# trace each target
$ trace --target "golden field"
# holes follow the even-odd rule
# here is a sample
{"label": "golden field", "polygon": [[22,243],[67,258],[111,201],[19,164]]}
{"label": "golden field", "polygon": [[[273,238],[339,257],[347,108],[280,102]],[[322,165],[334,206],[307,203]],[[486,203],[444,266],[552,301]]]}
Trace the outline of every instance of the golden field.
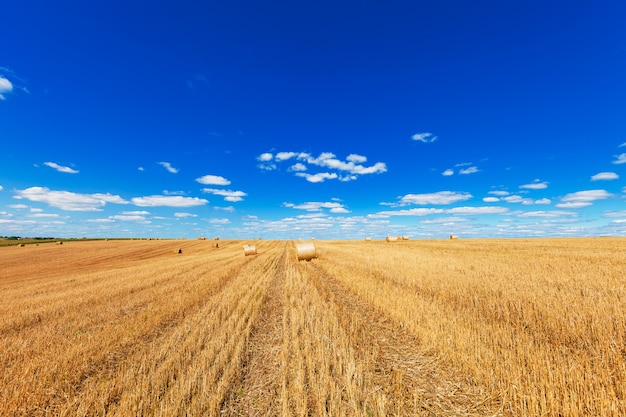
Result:
{"label": "golden field", "polygon": [[[217,249],[213,241],[171,240],[83,241],[0,247],[0,416],[465,416],[626,416],[626,238],[588,238],[584,239],[513,239],[401,241],[315,241],[318,257],[310,261],[297,261],[295,241],[220,241]],[[244,256],[243,244],[256,244],[257,255]]]}

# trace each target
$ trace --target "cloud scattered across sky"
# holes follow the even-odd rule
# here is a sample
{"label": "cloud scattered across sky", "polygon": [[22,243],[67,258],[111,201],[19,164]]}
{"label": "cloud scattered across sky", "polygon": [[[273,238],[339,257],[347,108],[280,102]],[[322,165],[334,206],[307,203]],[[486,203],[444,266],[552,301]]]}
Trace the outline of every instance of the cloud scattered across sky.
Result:
{"label": "cloud scattered across sky", "polygon": [[240,191],[224,190],[220,189],[208,188],[202,188],[202,192],[216,195],[223,196],[225,201],[234,202],[238,202],[243,201],[243,197],[247,196],[247,193]]}
{"label": "cloud scattered across sky", "polygon": [[532,183],[521,185],[520,184],[519,188],[526,189],[535,190],[539,190],[548,188],[548,182],[539,180],[540,179],[535,179]]}
{"label": "cloud scattered across sky", "polygon": [[75,174],[79,173],[79,171],[69,167],[60,165],[54,162],[44,162],[44,166],[45,165],[58,171],[59,172],[66,173]]}
{"label": "cloud scattered across sky", "polygon": [[464,192],[442,191],[433,193],[415,194],[408,194],[400,198],[399,205],[407,205],[411,204],[422,205],[426,205],[430,204],[437,205],[445,205],[468,200],[474,197],[470,193]]}
{"label": "cloud scattered across sky", "polygon": [[221,176],[213,175],[206,175],[196,179],[197,182],[201,184],[208,185],[230,185],[232,181],[230,181],[225,178]]}
{"label": "cloud scattered across sky", "polygon": [[614,180],[619,179],[619,175],[613,172],[601,172],[591,177],[591,181],[612,180]]}
{"label": "cloud scattered across sky", "polygon": [[583,191],[580,191],[568,194],[561,198],[561,202],[555,205],[559,208],[565,208],[574,209],[586,207],[592,205],[594,201],[607,199],[614,196],[610,193],[605,190],[587,190]]}
{"label": "cloud scattered across sky", "polygon": [[[453,176],[456,172],[460,175],[468,175],[480,172],[479,168],[471,163],[467,162],[465,163],[458,163],[452,168],[447,169],[442,172],[442,176],[447,176],[445,177]],[[459,171],[455,171],[456,168]]]}
{"label": "cloud scattered across sky", "polygon": [[626,153],[622,153],[618,155],[614,155],[615,159],[616,158],[613,162],[613,164],[622,164],[626,163]]}
{"label": "cloud scattered across sky", "polygon": [[[278,169],[278,164],[288,161],[296,161],[288,167],[288,171],[295,172],[296,176],[304,178],[308,181],[314,183],[319,183],[328,180],[337,179],[341,181],[349,181],[356,180],[360,175],[377,174],[387,172],[387,165],[381,161],[369,166],[362,165],[368,161],[365,156],[354,154],[349,154],[345,160],[338,159],[335,154],[328,152],[323,152],[317,157],[305,152],[277,152],[276,154],[270,153],[264,153],[259,155],[257,159],[260,163],[259,168],[269,171]],[[309,173],[310,167],[319,167],[326,171]]]}
{"label": "cloud scattered across sky", "polygon": [[158,195],[154,195],[152,196],[136,197],[131,199],[131,203],[137,206],[144,207],[190,207],[201,206],[207,204],[208,200],[195,197],[172,196]]}
{"label": "cloud scattered across sky", "polygon": [[19,199],[24,199],[36,202],[41,202],[60,209],[70,211],[102,211],[103,207],[108,203],[121,204],[128,204],[128,202],[117,195],[97,193],[95,194],[83,194],[66,191],[57,191],[51,190],[45,187],[31,187],[23,190],[17,190],[14,198]]}
{"label": "cloud scattered across sky", "polygon": [[342,214],[350,212],[344,205],[338,202],[306,202],[301,204],[285,203],[284,202],[283,206],[290,208],[312,212],[316,212],[321,211],[325,209],[329,210],[331,213]]}
{"label": "cloud scattered across sky", "polygon": [[13,85],[9,79],[2,76],[0,76],[0,100],[5,100],[6,98],[5,94],[10,93],[13,91]]}
{"label": "cloud scattered across sky", "polygon": [[179,172],[179,169],[173,167],[170,162],[158,162],[158,164],[165,168],[168,172],[175,174]]}
{"label": "cloud scattered across sky", "polygon": [[423,133],[417,133],[413,135],[412,136],[412,140],[424,143],[431,143],[437,140],[439,138],[438,137],[429,132],[425,132]]}

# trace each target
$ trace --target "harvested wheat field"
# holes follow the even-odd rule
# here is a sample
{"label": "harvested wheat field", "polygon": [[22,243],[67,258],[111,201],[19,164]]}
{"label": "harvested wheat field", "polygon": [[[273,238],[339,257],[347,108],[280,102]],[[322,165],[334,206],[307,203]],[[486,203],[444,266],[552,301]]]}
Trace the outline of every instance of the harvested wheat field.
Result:
{"label": "harvested wheat field", "polygon": [[242,241],[220,240],[219,247],[210,241],[84,241],[0,248],[0,415],[8,416],[466,416],[626,416],[626,238],[583,239],[382,241],[315,241],[317,258],[298,262],[295,241],[256,241],[257,256],[244,256]]}

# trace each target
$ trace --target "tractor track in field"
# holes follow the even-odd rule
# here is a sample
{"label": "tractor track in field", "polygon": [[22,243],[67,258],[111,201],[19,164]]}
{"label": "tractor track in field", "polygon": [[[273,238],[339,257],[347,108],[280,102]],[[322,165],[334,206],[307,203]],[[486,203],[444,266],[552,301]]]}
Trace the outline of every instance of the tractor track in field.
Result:
{"label": "tractor track in field", "polygon": [[282,335],[282,320],[284,305],[283,297],[285,276],[285,270],[287,262],[287,248],[286,246],[279,258],[271,280],[269,284],[264,302],[259,315],[253,328],[247,345],[246,354],[239,379],[233,386],[230,393],[222,407],[222,415],[238,416],[278,415],[278,393],[280,377],[280,365],[279,360]]}
{"label": "tractor track in field", "polygon": [[493,399],[487,396],[485,392],[470,381],[451,378],[435,355],[420,346],[419,339],[407,331],[404,327],[361,299],[344,286],[339,280],[325,270],[320,265],[310,264],[312,282],[328,303],[333,304],[338,310],[342,325],[347,333],[353,335],[352,344],[362,360],[373,362],[368,378],[395,402],[392,407],[397,415],[409,415],[484,416],[497,414],[493,409]]}

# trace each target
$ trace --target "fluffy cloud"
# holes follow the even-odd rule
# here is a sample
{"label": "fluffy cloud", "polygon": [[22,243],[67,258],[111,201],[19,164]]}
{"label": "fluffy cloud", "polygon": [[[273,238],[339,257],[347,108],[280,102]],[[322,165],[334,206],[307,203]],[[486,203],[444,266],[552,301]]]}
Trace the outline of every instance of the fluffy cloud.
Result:
{"label": "fluffy cloud", "polygon": [[613,172],[601,172],[591,177],[591,181],[612,180],[619,179],[619,175]]}
{"label": "fluffy cloud", "polygon": [[24,190],[18,190],[14,198],[46,203],[51,206],[69,211],[101,211],[106,203],[125,204],[129,203],[117,195],[105,194],[82,194],[65,191],[54,191],[44,187],[31,187]]}
{"label": "fluffy cloud", "polygon": [[178,169],[173,167],[170,162],[158,162],[158,164],[162,166],[169,172],[175,174],[179,172],[179,170]]}
{"label": "fluffy cloud", "polygon": [[470,166],[470,167],[459,170],[459,174],[462,175],[466,175],[475,173],[479,172],[479,169],[475,166]]}
{"label": "fluffy cloud", "polygon": [[198,216],[196,214],[188,213],[184,213],[178,212],[180,213],[174,213],[174,216],[178,218],[196,217]]}
{"label": "fluffy cloud", "polygon": [[408,194],[400,198],[400,205],[406,205],[410,204],[423,205],[429,204],[440,205],[451,204],[456,202],[468,200],[474,197],[470,194],[465,192],[440,191],[440,192],[420,194]]}
{"label": "fluffy cloud", "polygon": [[[338,179],[342,181],[351,181],[357,179],[359,175],[375,174],[386,172],[387,168],[385,163],[378,162],[370,166],[362,165],[368,160],[365,156],[354,154],[349,154],[345,160],[338,159],[333,153],[325,152],[316,157],[306,152],[279,152],[275,154],[269,153],[264,153],[258,156],[257,160],[261,162],[259,168],[270,171],[277,169],[277,164],[289,160],[294,160],[299,161],[289,167],[289,171],[295,172],[295,175],[304,178],[310,182],[317,183],[332,179]],[[309,174],[302,171],[309,171],[309,166],[317,166],[325,169],[324,172]]]}
{"label": "fluffy cloud", "polygon": [[154,196],[136,197],[131,199],[132,204],[142,207],[156,207],[160,206],[171,207],[188,207],[201,206],[207,204],[207,200],[194,197],[171,196],[157,195],[153,195]]}
{"label": "fluffy cloud", "polygon": [[626,153],[621,153],[623,154],[615,155],[614,156],[616,159],[611,163],[616,164],[622,164],[626,163]]}
{"label": "fluffy cloud", "polygon": [[417,141],[425,143],[431,143],[437,140],[439,138],[431,133],[425,132],[423,133],[417,133],[412,136],[413,141]]}
{"label": "fluffy cloud", "polygon": [[454,170],[450,169],[448,169],[442,172],[443,177],[444,176],[450,176],[454,175]]}
{"label": "fluffy cloud", "polygon": [[542,189],[546,189],[547,188],[549,183],[545,181],[540,181],[538,178],[531,183],[518,186],[520,187],[518,188],[536,190]]}
{"label": "fluffy cloud", "polygon": [[324,209],[328,209],[332,213],[340,214],[349,213],[349,211],[341,204],[337,202],[306,202],[298,205],[290,203],[285,203],[284,206],[287,207],[302,210],[313,212],[321,211]]}
{"label": "fluffy cloud", "polygon": [[522,218],[549,218],[568,217],[577,216],[577,212],[560,211],[556,210],[554,211],[538,211],[526,212],[518,214],[517,213],[517,217]]}
{"label": "fluffy cloud", "polygon": [[243,200],[243,197],[247,196],[246,192],[241,191],[237,191],[225,190],[209,188],[205,188],[201,191],[208,193],[216,195],[223,196],[225,201],[234,202],[238,202]]}
{"label": "fluffy cloud", "polygon": [[374,218],[383,218],[395,216],[423,216],[439,214],[466,215],[506,214],[510,210],[504,207],[493,206],[471,207],[465,206],[463,207],[457,207],[449,209],[431,208],[416,208],[412,209],[383,211],[367,216]]}
{"label": "fluffy cloud", "polygon": [[59,164],[52,162],[44,162],[44,166],[45,165],[58,171],[58,172],[75,174],[80,172],[77,170],[75,170],[69,167],[59,165]]}
{"label": "fluffy cloud", "polygon": [[483,201],[488,203],[492,203],[500,201],[500,199],[496,197],[487,197],[483,198]]}
{"label": "fluffy cloud", "polygon": [[211,175],[206,175],[196,179],[196,181],[202,184],[207,185],[227,185],[231,184],[231,182],[225,178],[221,176]]}
{"label": "fluffy cloud", "polygon": [[3,188],[0,184],[0,192],[1,190],[2,192]]}
{"label": "fluffy cloud", "polygon": [[335,173],[324,173],[310,174],[298,172],[296,175],[297,176],[305,178],[308,182],[315,183],[319,183],[329,179],[335,179],[339,176]]}
{"label": "fluffy cloud", "polygon": [[5,98],[4,94],[12,92],[13,89],[13,85],[10,80],[4,77],[0,76],[0,100],[5,100]]}
{"label": "fluffy cloud", "polygon": [[613,195],[604,190],[586,190],[568,194],[561,198],[561,203],[557,204],[556,207],[561,208],[581,208],[589,206],[596,200],[601,200],[609,198],[613,196]]}
{"label": "fluffy cloud", "polygon": [[123,215],[119,215],[109,216],[109,219],[113,220],[128,221],[144,221],[146,220],[144,216],[140,215],[127,215],[121,214]]}

